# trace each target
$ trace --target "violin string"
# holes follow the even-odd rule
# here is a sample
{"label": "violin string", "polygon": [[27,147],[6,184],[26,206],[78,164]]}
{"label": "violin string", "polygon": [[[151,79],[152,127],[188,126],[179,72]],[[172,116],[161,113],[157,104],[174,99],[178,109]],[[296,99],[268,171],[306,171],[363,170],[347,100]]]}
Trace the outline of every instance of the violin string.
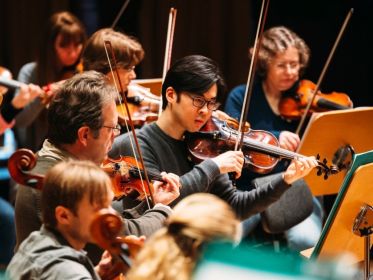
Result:
{"label": "violin string", "polygon": [[114,29],[116,27],[117,23],[122,15],[123,13],[126,9],[130,1],[131,0],[126,0],[120,10],[118,14],[113,22],[111,26],[111,29]]}
{"label": "violin string", "polygon": [[[114,72],[112,66],[108,52],[105,42],[104,43],[104,47],[107,58],[108,59],[109,67],[110,68],[113,81],[115,87],[117,92],[117,95],[119,102],[120,109],[122,114],[126,113],[125,112],[123,104],[123,99],[120,93],[119,88],[119,87],[115,78]],[[130,145],[132,150],[134,151],[135,149],[134,144],[131,137],[130,138]],[[126,129],[128,132],[129,130],[129,126],[126,118],[124,118]],[[136,155],[134,155],[134,156],[137,161]]]}
{"label": "violin string", "polygon": [[[115,81],[115,78],[113,68],[110,59],[106,44],[109,43],[110,48],[112,44],[108,41],[104,41],[104,45],[105,51],[108,61],[111,72],[116,90],[119,97],[120,105],[122,109],[123,107],[123,101],[120,95],[119,87]],[[138,170],[140,170],[139,162],[137,158],[137,154],[134,147],[133,140],[130,135],[131,150],[132,149],[134,157],[135,158]],[[141,173],[139,173],[140,178],[142,187],[145,195],[146,193],[146,188],[144,182],[144,180]],[[145,175],[148,185],[149,192],[152,197],[152,195],[150,189],[150,184],[147,177],[147,176],[146,172]],[[146,202],[149,209],[151,209],[149,200],[146,194],[145,196]],[[128,108],[126,108],[126,109],[128,120],[132,120],[131,119]],[[126,118],[124,118],[125,120],[126,127],[127,131],[129,131],[129,127]],[[135,132],[134,127],[132,127],[132,131],[134,135]],[[119,75],[118,76],[118,83],[120,82]],[[112,54],[114,55],[113,51]],[[138,152],[140,153],[139,149]],[[123,108],[122,111],[124,111]]]}
{"label": "violin string", "polygon": [[299,135],[309,111],[318,91],[325,74],[337,47],[346,27],[351,17],[353,12],[353,8],[351,8],[347,14],[340,30],[332,48],[330,52],[326,62],[321,72],[320,76],[318,80],[312,96],[308,102],[301,119],[299,123],[295,133]]}
{"label": "violin string", "polygon": [[[262,34],[266,19],[269,3],[269,1],[263,0],[262,1],[261,9],[256,33],[254,46],[253,53],[250,65],[246,87],[243,104],[242,110],[239,123],[239,131],[243,131],[244,127],[244,123],[246,122],[248,111],[249,103],[251,98],[253,86],[253,82],[254,72],[256,67],[257,57],[258,57]],[[243,133],[237,140],[235,146],[235,151],[242,147],[243,139]]]}
{"label": "violin string", "polygon": [[[164,82],[165,77],[168,70],[170,66],[172,50],[174,31],[174,30],[176,22],[176,15],[177,11],[175,8],[171,8],[169,13],[168,26],[167,30],[166,43],[164,61],[162,77],[162,82]],[[160,100],[160,104],[158,114],[158,118],[161,114],[162,112],[162,97]]]}

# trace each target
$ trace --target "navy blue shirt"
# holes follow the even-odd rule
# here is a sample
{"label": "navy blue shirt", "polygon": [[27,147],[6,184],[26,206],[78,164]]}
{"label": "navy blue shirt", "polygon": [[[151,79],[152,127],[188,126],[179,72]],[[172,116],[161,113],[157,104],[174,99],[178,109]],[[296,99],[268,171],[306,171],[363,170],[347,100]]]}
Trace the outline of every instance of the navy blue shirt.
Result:
{"label": "navy blue shirt", "polygon": [[[295,131],[299,122],[298,120],[294,121],[288,121],[273,112],[266,98],[263,90],[261,81],[256,81],[253,90],[248,111],[247,121],[249,122],[251,129],[258,130],[264,130],[270,132],[278,139],[281,132],[285,130],[293,132]],[[246,85],[239,85],[230,92],[225,105],[225,112],[232,117],[238,120],[240,119],[242,106],[246,89]],[[288,163],[286,160],[282,160],[270,173],[261,175],[245,169],[243,169],[241,177],[236,182],[239,189],[249,186],[248,182],[255,178],[283,171],[286,169]]]}

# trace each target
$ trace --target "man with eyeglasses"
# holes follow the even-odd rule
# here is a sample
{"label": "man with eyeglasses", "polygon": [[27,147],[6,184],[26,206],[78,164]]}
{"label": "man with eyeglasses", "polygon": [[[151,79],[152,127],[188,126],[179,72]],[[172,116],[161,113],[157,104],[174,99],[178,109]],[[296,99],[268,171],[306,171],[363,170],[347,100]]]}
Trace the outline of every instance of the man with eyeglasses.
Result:
{"label": "man with eyeglasses", "polygon": [[[38,157],[36,167],[30,172],[44,174],[53,166],[59,162],[70,159],[89,160],[99,165],[103,162],[112,146],[115,137],[119,133],[118,120],[118,115],[115,102],[115,90],[110,84],[106,76],[97,72],[89,71],[77,75],[64,82],[49,106],[48,113],[48,138],[44,141],[42,149],[37,153]],[[140,203],[136,209],[132,209],[122,214],[126,217],[124,234],[143,235],[149,236],[158,229],[162,227],[171,210],[167,205],[179,196],[179,179],[177,175],[158,172],[166,183],[154,182],[154,207],[148,210],[145,202]],[[41,195],[39,191],[21,185],[18,190],[15,209],[16,219],[17,247],[33,230],[39,230],[41,224],[40,199]]]}
{"label": "man with eyeglasses", "polygon": [[[181,184],[180,196],[173,204],[187,195],[198,192],[210,192],[220,197],[229,203],[236,212],[239,218],[243,219],[262,211],[269,205],[280,197],[292,184],[296,180],[308,174],[317,163],[313,157],[295,160],[284,173],[279,174],[270,182],[251,191],[238,191],[232,184],[227,174],[229,172],[234,172],[239,176],[243,167],[244,159],[241,151],[228,151],[216,157],[207,159],[197,165],[190,160],[184,134],[198,132],[212,116],[213,111],[218,108],[225,88],[223,79],[216,63],[210,59],[199,55],[191,55],[178,60],[168,71],[162,87],[163,112],[155,123],[144,125],[137,134],[145,163],[149,171],[157,172],[163,170],[179,175]],[[122,135],[116,138],[109,156],[126,155],[132,155],[128,149],[129,135]]]}

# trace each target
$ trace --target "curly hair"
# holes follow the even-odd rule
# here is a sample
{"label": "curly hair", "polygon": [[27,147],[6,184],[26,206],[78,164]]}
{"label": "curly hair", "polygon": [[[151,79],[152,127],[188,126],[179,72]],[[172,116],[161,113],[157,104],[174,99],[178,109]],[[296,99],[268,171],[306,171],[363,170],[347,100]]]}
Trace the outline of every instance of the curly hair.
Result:
{"label": "curly hair", "polygon": [[310,55],[310,50],[304,41],[295,33],[289,29],[280,25],[279,27],[274,27],[269,29],[263,33],[261,44],[259,51],[257,65],[257,71],[258,75],[264,78],[266,77],[268,66],[271,61],[277,54],[283,52],[289,48],[294,46],[298,51],[299,54],[300,72],[301,75],[306,67],[307,67]]}

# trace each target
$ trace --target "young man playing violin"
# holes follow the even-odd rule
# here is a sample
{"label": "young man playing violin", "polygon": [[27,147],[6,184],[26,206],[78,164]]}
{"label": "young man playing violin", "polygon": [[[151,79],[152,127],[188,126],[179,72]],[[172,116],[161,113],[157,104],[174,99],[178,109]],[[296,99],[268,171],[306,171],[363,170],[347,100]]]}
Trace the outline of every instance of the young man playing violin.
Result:
{"label": "young man playing violin", "polygon": [[[279,109],[279,105],[282,97],[286,92],[296,91],[300,77],[309,62],[310,51],[303,39],[293,32],[285,27],[280,26],[272,28],[263,33],[260,50],[259,49],[256,73],[256,77],[249,106],[247,119],[252,129],[269,131],[278,139],[280,147],[292,151],[296,151],[300,142],[300,136],[294,133],[300,120],[289,120],[281,116]],[[318,199],[313,198],[313,205],[314,213],[308,218],[299,224],[285,232],[287,239],[289,248],[295,250],[300,251],[314,246],[318,239],[321,232],[323,211]],[[246,85],[239,85],[232,90],[227,99],[225,107],[225,112],[235,119],[240,118],[245,93]],[[244,170],[241,177],[237,181],[237,188],[246,190],[250,181],[261,175]],[[249,232],[258,224],[261,216],[257,215],[244,223],[244,228]],[[285,162],[280,162],[271,173],[274,174],[286,170]]]}
{"label": "young man playing violin", "polygon": [[[209,192],[222,198],[234,209],[240,219],[244,219],[254,214],[262,211],[269,205],[280,197],[292,184],[296,180],[308,174],[317,164],[316,160],[312,157],[295,160],[284,173],[279,174],[269,183],[251,191],[238,191],[229,179],[227,173],[234,172],[239,176],[243,167],[244,159],[241,151],[228,151],[214,158],[207,159],[198,164],[194,164],[189,158],[187,144],[184,138],[184,133],[191,133],[199,131],[212,115],[213,111],[219,107],[219,100],[223,97],[224,83],[217,65],[210,59],[202,56],[192,55],[180,59],[169,69],[162,87],[163,111],[158,120],[154,123],[142,127],[138,133],[138,138],[147,170],[155,171],[165,170],[180,175],[181,186],[179,199],[191,194],[199,192]],[[129,142],[128,135],[122,135],[115,139],[110,156],[116,156],[122,154],[131,154],[127,147]],[[178,200],[173,201],[174,205]]]}
{"label": "young man playing violin", "polygon": [[[90,71],[75,75],[72,79],[65,81],[50,104],[48,111],[48,138],[44,141],[42,149],[37,153],[38,157],[36,167],[30,172],[44,174],[56,163],[70,159],[90,160],[98,165],[102,163],[111,147],[115,136],[119,135],[118,116],[115,106],[115,92],[105,76],[97,72]],[[125,234],[149,235],[162,226],[165,219],[171,211],[166,205],[179,196],[179,177],[173,174],[160,173],[166,183],[154,182],[154,208],[147,211],[145,203],[141,203],[136,209],[126,212]],[[16,218],[17,246],[33,231],[39,229],[41,225],[40,204],[40,192],[25,186],[20,186],[17,193],[15,210]]]}
{"label": "young man playing violin", "polygon": [[[83,249],[87,242],[93,242],[95,237],[91,231],[91,224],[97,212],[102,209],[109,208],[114,195],[111,189],[111,182],[107,174],[92,162],[88,161],[69,160],[60,162],[49,170],[45,177],[41,198],[41,215],[43,219],[43,224],[40,230],[34,232],[26,239],[22,243],[7,268],[6,275],[12,280],[23,279],[100,279],[113,268],[110,254],[105,251],[99,264],[95,268]],[[143,241],[131,236],[131,241],[136,242],[140,246]]]}

